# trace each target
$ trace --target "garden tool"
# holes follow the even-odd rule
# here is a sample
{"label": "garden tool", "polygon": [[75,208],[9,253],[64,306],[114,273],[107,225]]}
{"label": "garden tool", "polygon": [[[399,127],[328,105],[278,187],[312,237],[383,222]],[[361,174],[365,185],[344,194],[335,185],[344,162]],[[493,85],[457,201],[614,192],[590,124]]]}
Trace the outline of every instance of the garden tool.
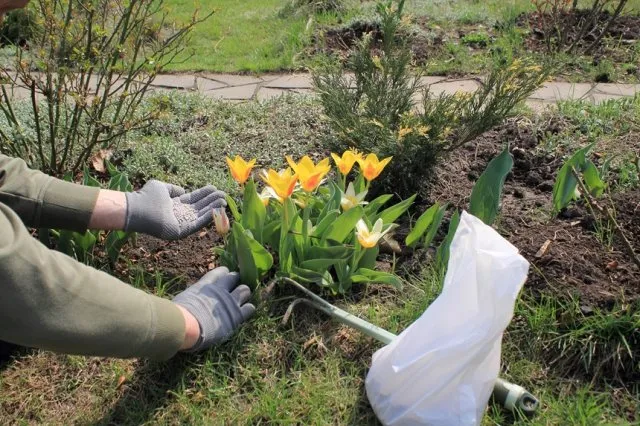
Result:
{"label": "garden tool", "polygon": [[296,305],[303,303],[323,312],[335,319],[376,339],[386,345],[375,353],[366,381],[367,395],[378,418],[386,425],[413,425],[418,424],[441,425],[479,425],[490,395],[507,410],[533,416],[540,402],[522,387],[498,378],[502,334],[512,317],[516,298],[526,278],[529,264],[514,247],[494,230],[472,215],[464,212],[451,245],[449,261],[442,292],[420,317],[398,336],[332,305],[300,284],[288,278],[279,278],[305,293],[309,298],[298,299],[291,304],[283,320],[287,320]]}

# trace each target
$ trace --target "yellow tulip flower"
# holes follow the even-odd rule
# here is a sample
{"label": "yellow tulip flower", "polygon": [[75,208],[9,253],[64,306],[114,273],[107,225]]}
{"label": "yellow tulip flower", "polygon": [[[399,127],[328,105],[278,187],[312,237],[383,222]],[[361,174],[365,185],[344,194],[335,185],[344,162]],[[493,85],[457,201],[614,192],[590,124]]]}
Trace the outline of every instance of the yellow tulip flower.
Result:
{"label": "yellow tulip flower", "polygon": [[362,174],[367,181],[371,181],[379,176],[382,171],[390,161],[391,161],[392,157],[388,157],[382,160],[378,159],[377,155],[371,153],[366,156],[366,158],[358,160]]}
{"label": "yellow tulip flower", "polygon": [[298,163],[294,162],[291,157],[287,156],[286,159],[289,164],[298,176],[301,186],[305,191],[310,192],[314,191],[320,184],[322,180],[330,170],[329,160],[327,157],[316,165],[308,156],[304,156]]}
{"label": "yellow tulip flower", "polygon": [[332,153],[331,155],[338,169],[342,175],[347,175],[351,170],[356,161],[362,157],[360,153],[356,151],[352,150],[348,150],[343,153],[341,157],[336,154]]}
{"label": "yellow tulip flower", "polygon": [[254,166],[256,162],[256,159],[253,159],[247,162],[237,154],[234,160],[226,156],[226,160],[230,170],[232,176],[235,181],[242,185],[247,181]]}
{"label": "yellow tulip flower", "polygon": [[360,244],[363,248],[372,248],[376,246],[381,238],[388,232],[392,229],[390,227],[386,229],[388,230],[382,231],[383,223],[382,219],[378,219],[375,223],[372,229],[370,230],[364,221],[360,220],[356,225],[356,235],[358,240]]}
{"label": "yellow tulip flower", "polygon": [[288,168],[279,172],[277,172],[270,168],[268,172],[264,170],[261,175],[262,180],[266,183],[281,200],[289,198],[292,194],[295,188],[298,178],[298,174],[293,174],[291,169]]}

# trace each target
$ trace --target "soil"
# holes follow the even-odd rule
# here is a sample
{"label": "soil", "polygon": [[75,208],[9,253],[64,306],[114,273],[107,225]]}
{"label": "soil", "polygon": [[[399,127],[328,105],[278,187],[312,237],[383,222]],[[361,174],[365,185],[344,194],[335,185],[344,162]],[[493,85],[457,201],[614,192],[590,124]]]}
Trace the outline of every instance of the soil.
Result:
{"label": "soil", "polygon": [[[222,244],[220,238],[210,227],[181,240],[177,241],[165,241],[144,235],[138,235],[135,244],[128,244],[123,250],[121,259],[128,259],[130,263],[149,273],[160,272],[166,279],[180,278],[184,279],[189,283],[193,283],[199,279],[207,272],[217,266],[211,249]],[[127,274],[130,267],[125,261],[121,260],[117,267],[118,274]]]}
{"label": "soil", "polygon": [[[594,222],[583,205],[570,207],[555,217],[551,214],[554,177],[562,164],[562,159],[535,149],[544,131],[537,131],[527,122],[511,121],[506,124],[482,135],[450,158],[438,171],[438,179],[432,191],[432,199],[452,202],[457,208],[465,208],[474,182],[489,162],[509,143],[515,166],[505,182],[501,214],[496,226],[500,233],[516,246],[532,265],[526,287],[536,292],[550,291],[560,295],[577,297],[585,311],[596,307],[609,308],[622,301],[629,302],[640,298],[640,269],[635,266],[618,237],[614,237],[612,246],[608,247],[599,240],[594,231]],[[635,247],[640,247],[640,188],[631,191],[613,194],[618,220]],[[545,131],[558,132],[563,127],[563,123],[551,120]],[[627,143],[634,143],[631,149],[640,150],[640,139],[630,140],[626,138]]]}
{"label": "soil", "polygon": [[[316,35],[313,44],[313,54],[324,53],[337,53],[344,61],[348,58],[359,41],[361,41],[366,34],[371,33],[373,40],[373,51],[380,50],[382,39],[382,33],[378,23],[363,21],[358,21],[348,27],[328,28],[321,36]],[[405,34],[401,36],[410,40],[410,47],[412,51],[415,65],[422,65],[426,63],[428,59],[433,58],[441,49],[447,36],[442,30],[438,32],[430,31],[430,37],[420,33],[414,34]],[[426,18],[420,18],[416,24],[423,28],[428,28],[428,22]]]}
{"label": "soil", "polygon": [[[603,12],[597,17],[596,21],[589,26],[578,46],[584,48],[590,46],[605,29],[604,38],[613,38],[619,45],[640,40],[640,16],[624,15],[619,17],[606,29],[608,23],[611,17],[609,13]],[[542,15],[537,12],[533,12],[520,15],[516,21],[518,26],[531,28],[530,36],[526,43],[528,48],[538,51],[546,51],[544,28],[544,22],[550,22],[551,18],[548,14]],[[566,32],[568,44],[579,38],[582,24],[590,19],[588,12],[584,10],[578,10],[571,13],[566,13],[560,16],[559,28]],[[594,52],[595,56],[610,53],[604,42],[595,48]]]}

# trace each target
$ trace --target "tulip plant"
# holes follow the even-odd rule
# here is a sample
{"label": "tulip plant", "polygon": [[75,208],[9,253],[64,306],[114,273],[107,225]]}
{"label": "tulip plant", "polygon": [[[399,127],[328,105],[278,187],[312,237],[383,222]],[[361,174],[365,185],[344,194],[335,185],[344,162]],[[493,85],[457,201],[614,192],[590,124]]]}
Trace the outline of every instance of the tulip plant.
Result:
{"label": "tulip plant", "polygon": [[[243,188],[242,202],[239,206],[229,197],[228,203],[234,219],[232,226],[223,216],[224,212],[213,212],[216,226],[225,239],[225,245],[215,249],[221,263],[233,270],[239,270],[244,283],[255,287],[275,269],[276,276],[290,278],[305,284],[317,284],[334,294],[346,293],[355,283],[377,282],[400,286],[402,281],[394,274],[375,270],[380,240],[395,228],[394,222],[409,208],[415,196],[383,209],[392,196],[383,195],[369,202],[365,200],[370,182],[380,175],[392,158],[379,159],[375,154],[364,155],[350,149],[341,155],[331,154],[338,172],[339,179],[328,178],[331,168],[330,159],[326,158],[316,163],[306,155],[296,162],[292,157],[286,157],[289,167],[279,171],[271,169],[261,171],[258,176],[264,185],[261,191],[251,176],[256,160],[246,161],[237,155],[235,159],[226,158],[232,176]],[[347,183],[356,163],[359,169],[355,179]]]}

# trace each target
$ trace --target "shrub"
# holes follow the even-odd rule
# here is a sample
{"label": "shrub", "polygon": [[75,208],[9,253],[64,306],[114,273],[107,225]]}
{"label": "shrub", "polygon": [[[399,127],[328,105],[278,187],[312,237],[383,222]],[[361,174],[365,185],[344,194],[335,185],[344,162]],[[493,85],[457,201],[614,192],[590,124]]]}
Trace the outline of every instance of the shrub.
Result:
{"label": "shrub", "polygon": [[[30,43],[28,51],[18,47],[13,70],[3,69],[2,76],[14,86],[29,90],[34,132],[25,132],[26,124],[15,113],[10,97],[3,85],[0,108],[8,125],[0,132],[0,152],[23,158],[32,168],[39,168],[48,173],[60,175],[66,170],[77,172],[97,148],[104,148],[114,145],[131,130],[147,126],[156,115],[153,110],[143,115],[137,114],[138,108],[156,74],[184,50],[185,43],[192,28],[199,21],[195,14],[189,23],[164,33],[155,29],[167,27],[167,12],[163,11],[163,0],[100,0],[96,1],[38,0],[34,5],[39,33]],[[157,38],[148,38],[151,29]]]}
{"label": "shrub", "polygon": [[7,14],[0,28],[0,45],[12,44],[15,45],[22,45],[29,42],[38,34],[40,29],[36,23],[36,14],[33,8],[28,6],[23,9],[18,9]]}
{"label": "shrub", "polygon": [[338,137],[330,141],[332,148],[341,150],[353,147],[385,156],[394,156],[396,160],[380,183],[385,191],[393,191],[403,196],[421,191],[435,164],[442,155],[459,147],[500,122],[522,101],[542,83],[549,73],[541,67],[518,60],[495,67],[479,90],[472,94],[462,94],[433,96],[427,89],[424,94],[423,112],[414,112],[414,100],[420,92],[420,74],[411,69],[412,56],[405,37],[397,36],[405,22],[402,16],[403,0],[396,5],[392,2],[380,3],[377,9],[381,24],[382,39],[375,43],[370,34],[360,42],[346,66],[354,71],[353,78],[345,74],[345,70],[338,62],[330,61],[314,70],[313,79],[326,115]]}

